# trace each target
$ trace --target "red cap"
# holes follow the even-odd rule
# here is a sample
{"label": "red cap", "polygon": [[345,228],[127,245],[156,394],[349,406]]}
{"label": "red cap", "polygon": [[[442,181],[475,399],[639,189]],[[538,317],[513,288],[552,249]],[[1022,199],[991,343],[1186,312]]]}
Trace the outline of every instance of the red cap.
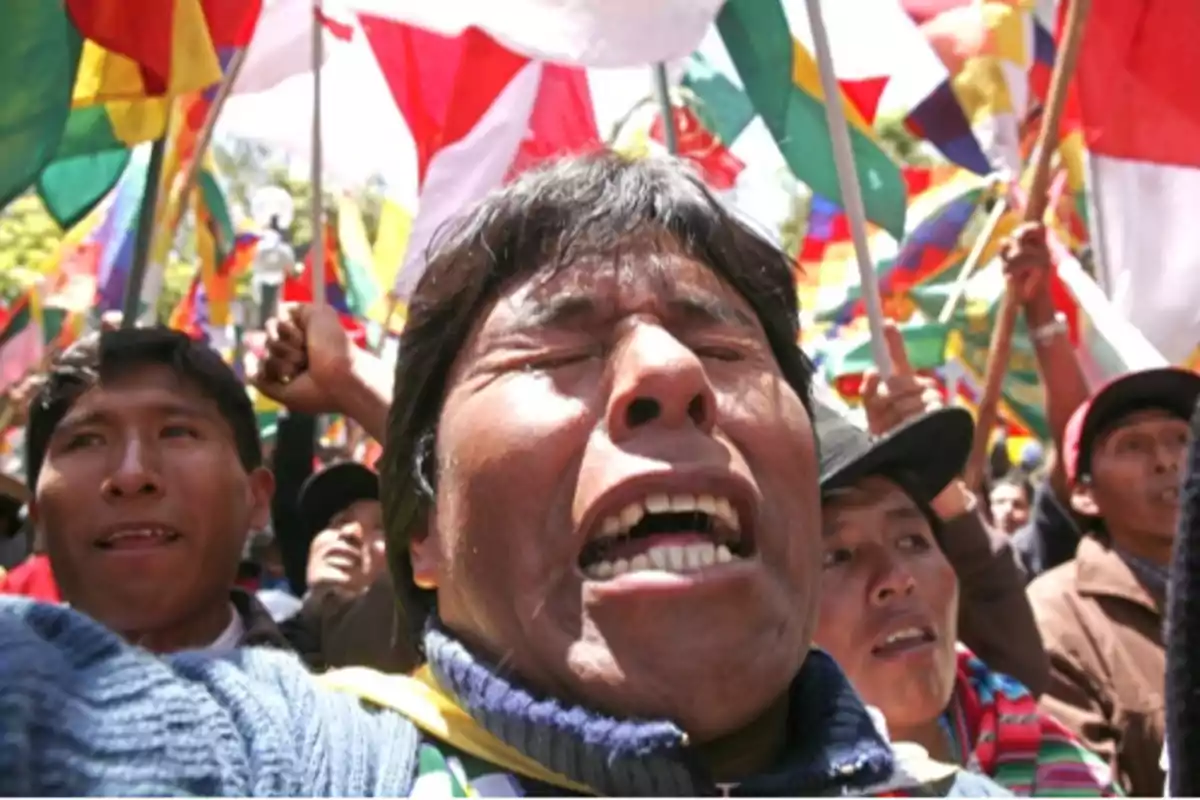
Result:
{"label": "red cap", "polygon": [[1086,476],[1090,471],[1092,449],[1099,434],[1128,414],[1149,409],[1161,409],[1186,420],[1190,419],[1200,395],[1200,375],[1187,370],[1175,368],[1160,368],[1129,373],[1108,382],[1075,410],[1065,428],[1063,446],[1064,468],[1069,481],[1073,483],[1081,476]]}

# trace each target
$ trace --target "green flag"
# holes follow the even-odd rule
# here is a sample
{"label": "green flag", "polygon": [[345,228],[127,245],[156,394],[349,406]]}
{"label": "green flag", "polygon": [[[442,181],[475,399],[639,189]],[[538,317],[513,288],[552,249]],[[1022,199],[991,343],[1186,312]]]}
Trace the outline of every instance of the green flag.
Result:
{"label": "green flag", "polygon": [[[693,58],[685,84],[697,97],[700,117],[728,147],[749,122],[746,108],[751,108],[769,130],[791,172],[818,195],[842,202],[817,65],[807,47],[792,36],[783,7],[777,0],[728,0],[717,19],[717,26],[732,69],[724,69],[711,60]],[[898,238],[903,234],[906,206],[906,188],[899,166],[887,155],[868,123],[842,95],[838,99],[845,107],[858,181],[861,188],[867,218]]]}
{"label": "green flag", "polygon": [[76,72],[82,44],[61,3],[54,0],[6,0],[0,20],[0,86],[4,87],[0,104],[0,209],[29,187],[52,158],[59,144],[69,113]]}
{"label": "green flag", "polygon": [[[949,355],[956,357],[980,389],[985,379],[987,359],[992,333],[998,322],[999,307],[1006,286],[1004,276],[998,268],[987,268],[972,278],[963,297],[956,307],[948,327],[957,335],[950,340]],[[1002,399],[1010,414],[1016,417],[1014,421],[1044,440],[1050,436],[1044,410],[1044,396],[1037,368],[1036,356],[1023,317],[1019,314],[1013,336],[1011,353],[1002,388]],[[914,287],[910,292],[913,299],[924,315],[935,316],[940,313],[948,296],[953,290],[953,282]]]}

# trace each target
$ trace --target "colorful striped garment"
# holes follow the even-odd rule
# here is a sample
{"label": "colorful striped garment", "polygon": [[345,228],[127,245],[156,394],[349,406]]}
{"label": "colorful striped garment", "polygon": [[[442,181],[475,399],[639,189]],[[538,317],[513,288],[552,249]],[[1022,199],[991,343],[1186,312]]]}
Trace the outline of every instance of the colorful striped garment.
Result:
{"label": "colorful striped garment", "polygon": [[970,771],[985,775],[1018,796],[1052,797],[1121,796],[1107,764],[1084,747],[1061,723],[1039,710],[1036,700],[1023,685],[1011,677],[992,671],[970,651],[960,645],[955,691],[949,708],[941,720],[958,752],[959,760]]}

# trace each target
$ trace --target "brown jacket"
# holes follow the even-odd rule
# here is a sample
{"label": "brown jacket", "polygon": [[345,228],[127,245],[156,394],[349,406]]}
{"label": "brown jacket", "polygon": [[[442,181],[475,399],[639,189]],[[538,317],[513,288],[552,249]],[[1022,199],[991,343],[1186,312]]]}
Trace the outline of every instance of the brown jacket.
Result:
{"label": "brown jacket", "polygon": [[285,623],[284,628],[289,640],[310,668],[317,671],[348,666],[364,666],[390,673],[406,673],[417,666],[418,660],[408,632],[397,625],[396,598],[389,572],[385,572],[362,593],[353,597],[318,588],[309,593],[300,612]]}
{"label": "brown jacket", "polygon": [[1075,560],[1048,571],[1030,585],[1028,592],[1051,664],[1050,686],[1041,700],[1042,709],[1068,726],[1088,747],[1109,761],[1117,781],[1128,795],[1162,796],[1164,776],[1160,766],[1165,730],[1163,690],[1166,661],[1163,640],[1163,599],[1152,596],[1118,554],[1090,536],[1080,542]]}
{"label": "brown jacket", "polygon": [[263,646],[290,651],[294,648],[267,610],[255,596],[241,589],[234,589],[231,593],[231,600],[243,623],[244,629],[239,646]]}

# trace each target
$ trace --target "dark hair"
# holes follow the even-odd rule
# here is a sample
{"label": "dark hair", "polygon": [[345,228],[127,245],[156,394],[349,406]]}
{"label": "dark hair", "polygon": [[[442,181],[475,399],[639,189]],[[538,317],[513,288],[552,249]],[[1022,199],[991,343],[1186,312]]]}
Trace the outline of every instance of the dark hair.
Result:
{"label": "dark hair", "polygon": [[1007,485],[1016,487],[1022,490],[1026,498],[1027,502],[1032,503],[1034,498],[1034,487],[1030,476],[1025,470],[1018,468],[1012,468],[1000,478],[994,481],[989,489],[988,494],[990,497],[990,490],[999,486]]}
{"label": "dark hair", "polygon": [[168,366],[187,385],[214,402],[232,430],[236,449],[243,468],[249,471],[262,465],[262,454],[256,418],[251,401],[242,382],[216,351],[178,331],[157,327],[129,328],[90,334],[74,344],[53,359],[44,382],[30,404],[26,449],[26,482],[31,489],[35,489],[48,444],[57,426],[82,394],[97,385],[129,370],[154,365]]}
{"label": "dark hair", "polygon": [[436,477],[434,442],[449,371],[476,321],[503,290],[516,281],[536,276],[550,277],[563,268],[589,262],[621,269],[652,268],[655,256],[680,254],[707,266],[742,295],[758,317],[785,379],[809,409],[813,365],[798,346],[799,324],[793,266],[785,254],[725,208],[689,169],[669,159],[631,160],[607,151],[557,162],[527,174],[482,201],[431,248],[426,268],[410,301],[395,370],[395,390],[380,469],[387,548],[401,607],[417,634],[432,609],[433,593],[415,589],[408,554],[409,531],[433,500]]}

